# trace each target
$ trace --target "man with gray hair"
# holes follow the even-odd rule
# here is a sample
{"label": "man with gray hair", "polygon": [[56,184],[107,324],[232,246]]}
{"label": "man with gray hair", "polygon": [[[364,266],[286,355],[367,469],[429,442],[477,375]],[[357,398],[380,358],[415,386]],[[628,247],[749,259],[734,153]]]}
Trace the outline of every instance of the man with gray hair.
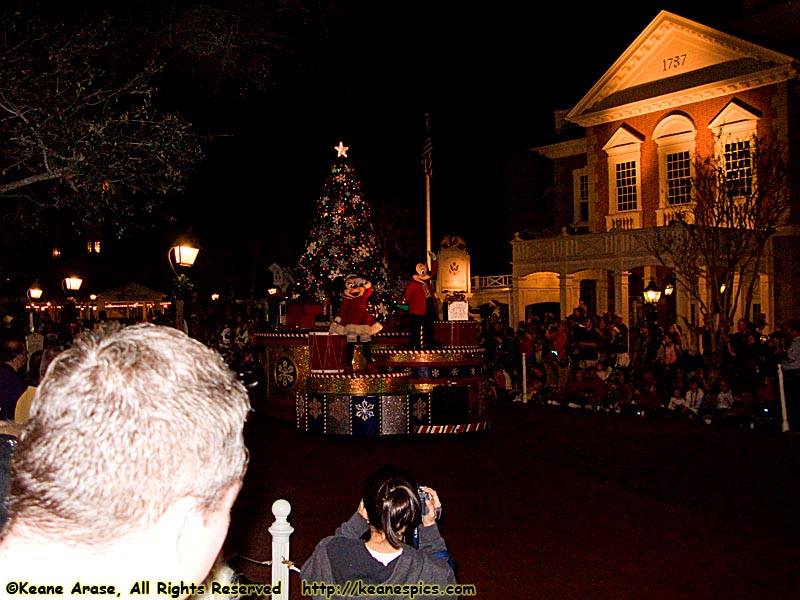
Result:
{"label": "man with gray hair", "polygon": [[247,391],[217,353],[176,329],[146,323],[125,327],[114,325],[77,336],[71,347],[57,355],[39,386],[14,454],[8,503],[9,518],[0,540],[0,588],[11,596],[29,590],[58,596],[79,593],[182,598],[195,593],[217,558],[229,527],[230,511],[241,486],[248,460],[242,432],[249,409]]}

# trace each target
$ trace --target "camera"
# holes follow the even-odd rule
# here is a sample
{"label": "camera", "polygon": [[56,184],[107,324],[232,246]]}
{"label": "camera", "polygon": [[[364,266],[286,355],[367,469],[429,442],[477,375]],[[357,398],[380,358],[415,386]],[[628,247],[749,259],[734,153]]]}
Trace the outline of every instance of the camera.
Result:
{"label": "camera", "polygon": [[422,511],[421,513],[423,516],[428,514],[427,500],[429,499],[429,494],[422,489],[422,487],[418,487],[418,494],[422,507]]}
{"label": "camera", "polygon": [[[426,503],[429,498],[429,494],[422,489],[422,487],[418,487],[418,494],[422,507],[421,515],[423,516],[427,515],[429,511]],[[442,511],[441,507],[435,507],[435,518],[438,520],[441,516]]]}

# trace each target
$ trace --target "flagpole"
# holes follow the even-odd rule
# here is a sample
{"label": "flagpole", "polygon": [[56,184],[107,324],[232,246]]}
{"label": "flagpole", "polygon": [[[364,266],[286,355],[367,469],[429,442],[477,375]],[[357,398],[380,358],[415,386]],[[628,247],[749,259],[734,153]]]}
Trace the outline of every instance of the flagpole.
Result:
{"label": "flagpole", "polygon": [[426,178],[426,245],[427,249],[426,254],[426,261],[429,271],[432,267],[432,261],[429,253],[432,251],[431,228],[431,175],[432,171],[431,148],[430,122],[429,113],[425,113],[425,117],[426,133],[427,137],[423,149],[423,158],[422,162]]}
{"label": "flagpole", "polygon": [[428,269],[432,269],[432,263],[431,258],[428,252],[432,251],[431,228],[431,223],[430,180],[430,175],[426,175],[426,205],[427,227],[427,233],[426,237],[427,245],[427,253],[426,251]]}

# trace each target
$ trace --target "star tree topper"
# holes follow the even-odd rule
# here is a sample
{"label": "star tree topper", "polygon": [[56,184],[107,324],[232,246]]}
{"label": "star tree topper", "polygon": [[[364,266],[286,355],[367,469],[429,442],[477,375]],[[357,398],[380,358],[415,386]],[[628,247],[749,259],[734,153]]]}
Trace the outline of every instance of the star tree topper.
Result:
{"label": "star tree topper", "polygon": [[337,154],[337,158],[342,156],[347,157],[347,151],[350,147],[344,146],[342,141],[340,141],[338,145],[333,148],[339,153]]}

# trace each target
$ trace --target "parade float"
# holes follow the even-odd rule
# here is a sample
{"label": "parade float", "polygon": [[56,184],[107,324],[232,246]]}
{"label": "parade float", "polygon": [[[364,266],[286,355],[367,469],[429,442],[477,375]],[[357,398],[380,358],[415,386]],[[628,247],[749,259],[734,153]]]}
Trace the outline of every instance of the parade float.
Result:
{"label": "parade float", "polygon": [[[478,342],[478,324],[468,318],[469,256],[462,238],[447,236],[428,263],[419,263],[405,290],[389,290],[387,265],[354,169],[344,161],[347,148],[340,143],[336,148],[339,154],[317,203],[317,216],[294,276],[293,292],[286,302],[276,331],[257,335],[264,351],[267,413],[274,417],[294,420],[298,428],[309,433],[344,435],[455,434],[482,431],[491,427],[491,396],[485,382],[483,351]],[[424,286],[421,313],[409,301],[416,283]]]}

